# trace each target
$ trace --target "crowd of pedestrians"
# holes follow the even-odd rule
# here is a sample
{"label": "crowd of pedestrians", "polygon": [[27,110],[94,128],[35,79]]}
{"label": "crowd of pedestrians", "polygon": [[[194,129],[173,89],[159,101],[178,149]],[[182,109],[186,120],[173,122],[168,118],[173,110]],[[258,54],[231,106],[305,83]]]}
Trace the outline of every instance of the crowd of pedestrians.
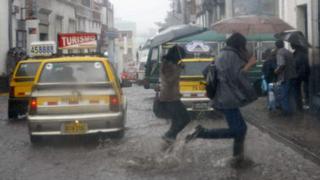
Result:
{"label": "crowd of pedestrians", "polygon": [[[211,98],[213,107],[217,110],[222,112],[227,120],[228,128],[216,129],[209,129],[199,125],[190,133],[186,136],[186,143],[196,138],[209,139],[213,139],[230,138],[234,139],[233,154],[233,163],[237,166],[244,161],[244,144],[247,130],[247,126],[241,114],[240,108],[255,101],[257,97],[255,92],[246,73],[256,64],[256,56],[247,50],[247,41],[245,37],[238,33],[234,33],[226,41],[227,46],[221,51],[220,55],[212,64],[215,68],[216,78],[214,94]],[[276,98],[277,105],[282,111],[285,116],[289,116],[293,114],[296,109],[302,110],[304,105],[308,105],[309,101],[308,82],[310,71],[308,60],[308,53],[305,47],[291,43],[291,46],[294,51],[293,53],[285,47],[285,43],[279,39],[275,44],[275,48],[269,51],[263,66],[263,74],[268,84],[273,84]],[[177,45],[169,49],[167,54],[163,57],[160,72],[160,85],[157,89],[160,93],[159,102],[162,108],[168,115],[171,120],[171,125],[167,132],[161,137],[167,143],[172,144],[176,139],[178,134],[191,122],[191,118],[180,99],[179,84],[181,67],[178,62],[185,57],[184,49]]]}
{"label": "crowd of pedestrians", "polygon": [[[301,111],[309,107],[309,82],[310,70],[308,56],[308,52],[307,48],[297,44],[291,43],[290,45],[293,50],[293,53],[285,47],[285,43],[279,39],[275,44],[275,48],[271,50],[268,50],[266,59],[263,65],[263,69],[262,70],[266,81],[269,86],[269,91],[273,91],[275,99],[276,106],[282,110],[283,115],[288,116],[292,115],[296,110]],[[268,103],[270,103],[270,97],[268,97]]]}

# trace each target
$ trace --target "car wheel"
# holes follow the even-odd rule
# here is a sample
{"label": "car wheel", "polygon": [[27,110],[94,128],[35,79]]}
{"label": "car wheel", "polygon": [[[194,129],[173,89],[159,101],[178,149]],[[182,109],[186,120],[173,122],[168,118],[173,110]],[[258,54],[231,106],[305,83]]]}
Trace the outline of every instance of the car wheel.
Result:
{"label": "car wheel", "polygon": [[30,135],[30,142],[33,144],[39,143],[41,141],[41,137],[39,136]]}

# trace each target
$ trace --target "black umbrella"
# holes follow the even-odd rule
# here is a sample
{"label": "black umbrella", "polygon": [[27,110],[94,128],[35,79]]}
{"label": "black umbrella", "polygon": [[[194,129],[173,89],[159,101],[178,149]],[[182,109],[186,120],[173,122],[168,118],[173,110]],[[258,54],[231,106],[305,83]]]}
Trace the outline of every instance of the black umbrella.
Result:
{"label": "black umbrella", "polygon": [[275,34],[274,37],[280,40],[286,41],[292,44],[307,48],[310,46],[307,39],[305,37],[301,31],[297,31],[295,30],[293,31],[286,31]]}
{"label": "black umbrella", "polygon": [[155,47],[168,42],[188,36],[200,33],[205,31],[208,29],[199,26],[193,25],[178,25],[176,26],[172,26],[166,29],[150,39],[149,38],[145,44],[144,43],[143,49],[145,49]]}

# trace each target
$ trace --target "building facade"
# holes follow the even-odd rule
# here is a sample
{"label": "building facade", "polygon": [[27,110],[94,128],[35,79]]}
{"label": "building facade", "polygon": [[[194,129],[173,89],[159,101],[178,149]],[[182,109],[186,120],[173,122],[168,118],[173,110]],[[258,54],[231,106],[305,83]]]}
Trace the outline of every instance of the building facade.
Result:
{"label": "building facade", "polygon": [[0,9],[0,22],[4,24],[0,29],[0,36],[1,40],[0,45],[0,75],[6,73],[6,65],[7,53],[10,48],[18,47],[24,49],[28,54],[30,51],[30,43],[36,41],[56,41],[58,32],[59,33],[90,32],[97,33],[100,40],[99,43],[101,50],[106,51],[114,50],[114,35],[107,34],[114,29],[113,5],[107,0],[26,0],[4,0]]}
{"label": "building facade", "polygon": [[213,24],[221,20],[238,16],[251,15],[261,15],[274,16],[278,16],[278,0],[196,0],[196,23],[205,27],[209,27]]}
{"label": "building facade", "polygon": [[135,22],[128,21],[120,18],[115,18],[115,23],[114,21],[115,28],[118,30],[118,34],[116,42],[117,52],[116,50],[117,55],[116,55],[118,58],[116,62],[119,74],[124,71],[128,69],[129,64],[133,63],[137,61],[136,54],[138,52],[138,48],[140,45],[136,39],[137,35],[137,26]]}
{"label": "building facade", "polygon": [[116,53],[117,58],[116,65],[119,75],[124,71],[126,70],[129,64],[135,62],[135,57],[134,55],[136,51],[135,52],[135,47],[133,39],[134,39],[134,35],[133,31],[123,30],[124,31],[119,30],[118,32],[118,36],[116,40]]}
{"label": "building facade", "polygon": [[5,76],[6,68],[6,58],[9,48],[10,48],[8,35],[9,33],[9,29],[7,25],[9,25],[9,1],[6,0],[2,2],[0,8],[0,21],[2,25],[0,27],[0,40],[1,38],[0,45],[0,76]]}

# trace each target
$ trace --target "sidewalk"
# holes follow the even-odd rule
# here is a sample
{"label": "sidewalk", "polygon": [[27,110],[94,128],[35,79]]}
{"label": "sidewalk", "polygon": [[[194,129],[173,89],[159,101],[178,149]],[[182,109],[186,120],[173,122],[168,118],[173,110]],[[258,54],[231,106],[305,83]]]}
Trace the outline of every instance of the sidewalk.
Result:
{"label": "sidewalk", "polygon": [[260,98],[259,100],[252,104],[242,109],[243,114],[247,121],[251,123],[260,129],[267,132],[275,138],[287,144],[295,150],[300,152],[307,158],[319,164],[320,164],[320,122],[319,117],[314,116],[306,112],[298,112],[292,117],[285,117],[281,116],[277,113],[273,112],[269,112],[266,107],[266,98]]}

